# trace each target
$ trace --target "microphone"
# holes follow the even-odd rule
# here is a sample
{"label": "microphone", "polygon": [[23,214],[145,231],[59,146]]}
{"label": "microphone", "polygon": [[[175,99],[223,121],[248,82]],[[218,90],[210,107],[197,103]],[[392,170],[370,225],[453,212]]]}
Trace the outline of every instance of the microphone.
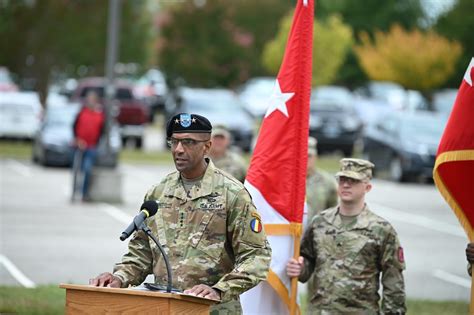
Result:
{"label": "microphone", "polygon": [[134,231],[139,230],[144,221],[149,217],[150,217],[156,214],[158,209],[158,205],[156,201],[150,200],[148,200],[143,203],[140,209],[141,210],[139,214],[135,216],[132,223],[123,231],[120,237],[120,240],[123,241],[129,237]]}

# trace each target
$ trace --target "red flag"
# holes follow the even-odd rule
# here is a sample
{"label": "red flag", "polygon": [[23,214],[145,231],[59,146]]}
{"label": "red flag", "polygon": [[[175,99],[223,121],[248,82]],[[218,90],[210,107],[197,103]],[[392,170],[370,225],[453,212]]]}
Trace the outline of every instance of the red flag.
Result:
{"label": "red flag", "polygon": [[[296,249],[299,253],[299,245],[295,246],[293,238],[297,239],[299,243],[305,196],[309,114],[309,106],[311,90],[312,64],[312,50],[314,7],[313,0],[298,0],[284,56],[261,128],[248,171],[245,184],[261,214],[272,249],[271,271],[268,280],[242,296],[243,313],[264,314],[284,314],[290,307],[290,279],[286,276],[285,265]],[[257,309],[258,304],[264,305]],[[259,303],[253,302],[260,299]]]}
{"label": "red flag", "polygon": [[473,196],[474,190],[473,186],[474,170],[474,90],[473,82],[474,80],[474,58],[472,58],[459,89],[454,105],[439,145],[434,170],[434,178],[436,185],[441,193],[455,213],[466,232],[470,240],[474,242],[474,200]]}

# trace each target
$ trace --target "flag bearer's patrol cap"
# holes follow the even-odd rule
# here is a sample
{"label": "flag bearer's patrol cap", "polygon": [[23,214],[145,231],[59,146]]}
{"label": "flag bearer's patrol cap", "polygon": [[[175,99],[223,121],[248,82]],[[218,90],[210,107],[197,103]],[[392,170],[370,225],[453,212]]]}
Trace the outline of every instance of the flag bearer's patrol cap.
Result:
{"label": "flag bearer's patrol cap", "polygon": [[179,113],[172,117],[168,120],[166,131],[167,137],[171,137],[173,133],[211,133],[212,129],[212,126],[209,120],[201,115],[184,113]]}
{"label": "flag bearer's patrol cap", "polygon": [[336,177],[347,177],[352,178],[358,180],[367,180],[372,178],[372,171],[375,165],[369,161],[361,159],[348,158],[340,159],[340,163],[341,167],[340,170],[336,175]]}

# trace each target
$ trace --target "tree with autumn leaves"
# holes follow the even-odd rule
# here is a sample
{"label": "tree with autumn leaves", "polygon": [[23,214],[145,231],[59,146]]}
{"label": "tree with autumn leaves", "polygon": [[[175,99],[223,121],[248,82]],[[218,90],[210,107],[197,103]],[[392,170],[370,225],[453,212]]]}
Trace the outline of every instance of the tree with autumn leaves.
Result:
{"label": "tree with autumn leaves", "polygon": [[373,80],[391,81],[399,83],[406,88],[427,91],[440,87],[448,80],[455,70],[456,63],[462,52],[462,46],[456,41],[451,41],[431,31],[425,32],[418,30],[407,31],[398,25],[393,25],[387,34],[380,31],[375,32],[373,41],[367,33],[361,33],[361,44],[354,48],[359,61],[366,74]]}
{"label": "tree with autumn leaves", "polygon": [[[334,82],[338,71],[342,65],[352,44],[352,31],[350,27],[344,24],[339,16],[333,15],[324,22],[320,22],[315,19],[313,34],[313,69],[312,84],[317,85],[330,84]],[[282,19],[279,30],[273,40],[272,40],[265,45],[262,56],[262,62],[265,67],[271,74],[276,75],[279,69],[284,52],[289,30],[291,26],[293,13],[291,12]]]}

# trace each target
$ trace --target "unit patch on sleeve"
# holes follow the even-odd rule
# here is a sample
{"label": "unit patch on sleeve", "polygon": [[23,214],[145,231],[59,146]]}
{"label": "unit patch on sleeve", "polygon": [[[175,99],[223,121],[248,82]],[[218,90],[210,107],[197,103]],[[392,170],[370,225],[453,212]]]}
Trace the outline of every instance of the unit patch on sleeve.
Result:
{"label": "unit patch on sleeve", "polygon": [[250,227],[252,231],[256,233],[260,233],[261,232],[263,227],[262,224],[260,217],[254,216],[254,217],[250,222]]}

